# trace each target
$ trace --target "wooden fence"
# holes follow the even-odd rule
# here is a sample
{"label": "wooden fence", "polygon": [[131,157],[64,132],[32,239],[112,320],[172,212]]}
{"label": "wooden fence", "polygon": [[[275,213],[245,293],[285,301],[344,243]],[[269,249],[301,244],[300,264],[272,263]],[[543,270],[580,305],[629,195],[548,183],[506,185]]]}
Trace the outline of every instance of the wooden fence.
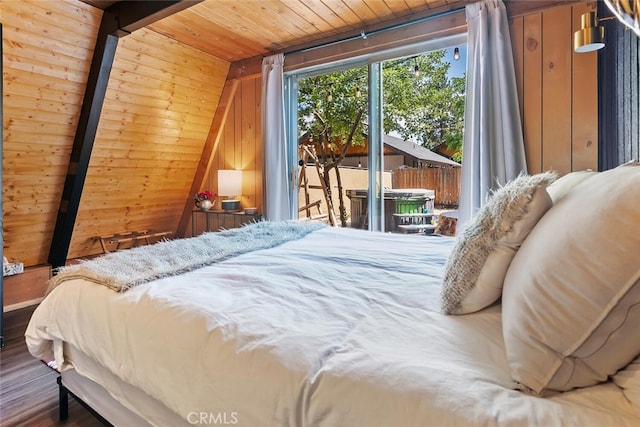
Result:
{"label": "wooden fence", "polygon": [[393,184],[392,188],[396,189],[409,188],[418,188],[431,189],[435,190],[435,206],[457,207],[460,195],[461,173],[461,168],[457,167],[455,168],[401,168],[393,170]]}

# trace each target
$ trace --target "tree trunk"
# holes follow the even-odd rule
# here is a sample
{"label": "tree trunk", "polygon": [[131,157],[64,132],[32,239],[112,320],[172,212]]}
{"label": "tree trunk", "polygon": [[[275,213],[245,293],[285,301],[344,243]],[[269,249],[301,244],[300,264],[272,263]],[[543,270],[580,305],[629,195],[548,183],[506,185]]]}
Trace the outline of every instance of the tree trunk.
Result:
{"label": "tree trunk", "polygon": [[336,176],[338,188],[339,200],[339,211],[340,219],[342,227],[347,227],[347,214],[345,205],[344,201],[343,190],[339,166],[336,170]]}

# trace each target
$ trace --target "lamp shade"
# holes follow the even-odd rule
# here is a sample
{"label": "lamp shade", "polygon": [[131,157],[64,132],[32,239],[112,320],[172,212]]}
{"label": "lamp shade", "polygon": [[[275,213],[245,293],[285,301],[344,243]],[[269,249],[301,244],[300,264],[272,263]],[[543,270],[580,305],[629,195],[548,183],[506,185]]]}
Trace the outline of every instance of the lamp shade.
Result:
{"label": "lamp shade", "polygon": [[238,196],[242,195],[242,170],[218,170],[218,194],[221,196],[226,196],[231,197]]}
{"label": "lamp shade", "polygon": [[575,32],[574,35],[574,48],[575,52],[581,53],[594,51],[602,48],[605,46],[604,39],[604,26],[598,26],[596,16],[594,12],[588,12],[581,15],[582,29]]}

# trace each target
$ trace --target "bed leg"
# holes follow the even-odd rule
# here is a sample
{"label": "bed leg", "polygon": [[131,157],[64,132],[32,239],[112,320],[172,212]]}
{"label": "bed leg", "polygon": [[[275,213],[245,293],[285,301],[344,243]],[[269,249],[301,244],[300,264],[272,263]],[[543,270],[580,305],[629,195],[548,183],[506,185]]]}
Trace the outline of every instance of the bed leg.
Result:
{"label": "bed leg", "polygon": [[59,421],[64,421],[68,419],[68,393],[67,389],[63,386],[60,375],[57,379],[57,381],[59,388]]}

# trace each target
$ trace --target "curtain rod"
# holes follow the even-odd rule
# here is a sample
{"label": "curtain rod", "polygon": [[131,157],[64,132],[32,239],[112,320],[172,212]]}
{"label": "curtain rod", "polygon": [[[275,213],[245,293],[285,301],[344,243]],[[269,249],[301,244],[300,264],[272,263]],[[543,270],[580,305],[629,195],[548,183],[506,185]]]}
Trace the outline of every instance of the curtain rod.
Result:
{"label": "curtain rod", "polygon": [[439,18],[462,11],[466,8],[464,6],[455,9],[407,21],[367,32],[362,29],[359,35],[350,36],[313,46],[283,52],[285,56],[310,51],[321,48],[359,39],[366,39],[370,36],[376,35],[388,31],[394,30],[405,27],[429,21],[433,19]]}

